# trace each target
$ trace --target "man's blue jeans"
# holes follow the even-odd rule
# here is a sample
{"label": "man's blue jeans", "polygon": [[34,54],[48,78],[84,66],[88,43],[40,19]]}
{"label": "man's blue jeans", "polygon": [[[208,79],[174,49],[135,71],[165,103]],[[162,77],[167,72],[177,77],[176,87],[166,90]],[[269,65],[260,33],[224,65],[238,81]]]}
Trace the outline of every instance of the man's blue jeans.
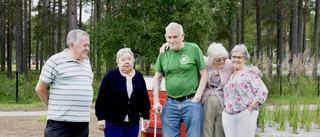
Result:
{"label": "man's blue jeans", "polygon": [[176,101],[172,99],[168,98],[166,98],[165,104],[162,111],[161,117],[162,133],[164,137],[180,137],[181,129],[181,122],[184,122],[184,124],[186,128],[186,136],[189,137],[200,137],[201,135],[201,130],[203,115],[202,106],[200,101],[198,102],[190,102],[192,98],[190,98],[186,100],[180,101]]}

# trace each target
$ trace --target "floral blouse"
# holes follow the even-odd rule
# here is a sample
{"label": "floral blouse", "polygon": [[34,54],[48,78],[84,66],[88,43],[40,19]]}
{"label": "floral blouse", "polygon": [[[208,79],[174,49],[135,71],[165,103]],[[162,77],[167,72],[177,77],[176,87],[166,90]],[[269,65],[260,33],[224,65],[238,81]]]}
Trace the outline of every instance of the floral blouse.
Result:
{"label": "floral blouse", "polygon": [[[246,68],[242,70],[233,78],[233,73],[230,77],[229,80],[225,85],[223,89],[224,93],[224,97],[225,101],[224,100],[225,107],[224,111],[229,114],[235,114],[240,113],[245,110],[246,110],[249,105],[254,101],[258,101],[261,105],[262,104],[264,103],[267,97],[268,93],[268,89],[258,75],[254,75],[254,74],[248,72],[248,68]],[[254,109],[259,110],[258,106]]]}

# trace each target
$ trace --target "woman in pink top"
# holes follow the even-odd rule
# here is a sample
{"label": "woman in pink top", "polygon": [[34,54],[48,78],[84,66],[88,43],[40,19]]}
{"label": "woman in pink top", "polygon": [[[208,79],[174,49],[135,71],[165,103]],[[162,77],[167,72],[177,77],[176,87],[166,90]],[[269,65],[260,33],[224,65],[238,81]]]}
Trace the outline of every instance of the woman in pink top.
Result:
{"label": "woman in pink top", "polygon": [[225,108],[222,114],[222,118],[223,128],[227,137],[254,137],[257,124],[257,119],[259,112],[259,105],[263,104],[267,97],[268,93],[268,89],[258,75],[251,74],[245,64],[249,60],[250,56],[245,45],[236,45],[231,52],[231,60],[234,71],[225,85],[223,89],[224,93],[224,99]]}

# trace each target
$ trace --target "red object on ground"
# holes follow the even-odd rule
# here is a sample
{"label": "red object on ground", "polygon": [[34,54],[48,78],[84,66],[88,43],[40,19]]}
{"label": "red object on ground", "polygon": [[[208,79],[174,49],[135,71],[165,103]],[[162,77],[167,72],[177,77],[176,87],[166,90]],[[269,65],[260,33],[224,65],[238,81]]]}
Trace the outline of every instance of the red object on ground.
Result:
{"label": "red object on ground", "polygon": [[[155,115],[153,111],[152,112],[153,104],[153,94],[152,90],[148,90],[149,97],[151,105],[150,114],[150,120],[149,118],[150,123],[149,128],[145,131],[147,132],[141,132],[141,137],[154,137],[154,131],[155,119]],[[161,122],[161,118],[160,120],[161,114],[158,114],[157,117],[157,126],[156,137],[162,137]],[[163,106],[165,102],[167,95],[166,91],[161,91],[159,94],[159,100],[161,105]],[[180,137],[186,137],[185,130],[185,128],[184,123],[181,123],[181,132]]]}

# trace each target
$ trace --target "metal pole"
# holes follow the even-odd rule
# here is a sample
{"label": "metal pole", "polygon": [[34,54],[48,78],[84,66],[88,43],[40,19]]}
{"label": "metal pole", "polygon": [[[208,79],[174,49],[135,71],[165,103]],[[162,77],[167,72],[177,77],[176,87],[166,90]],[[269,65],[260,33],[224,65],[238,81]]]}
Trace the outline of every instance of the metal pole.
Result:
{"label": "metal pole", "polygon": [[157,113],[154,113],[155,115],[154,130],[154,137],[156,137],[157,123]]}
{"label": "metal pole", "polygon": [[282,94],[282,73],[280,76],[280,97]]}
{"label": "metal pole", "polygon": [[16,71],[16,104],[18,104],[18,83],[19,85],[18,78],[18,71]]}
{"label": "metal pole", "polygon": [[318,85],[318,97],[320,95],[319,82],[319,80],[320,76],[317,77]]}

